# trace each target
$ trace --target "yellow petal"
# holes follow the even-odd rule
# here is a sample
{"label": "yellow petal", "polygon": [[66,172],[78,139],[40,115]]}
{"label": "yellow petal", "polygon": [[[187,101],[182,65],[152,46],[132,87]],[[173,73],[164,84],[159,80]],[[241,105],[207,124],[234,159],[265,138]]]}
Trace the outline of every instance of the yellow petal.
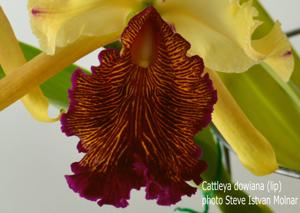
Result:
{"label": "yellow petal", "polygon": [[56,47],[63,47],[75,41],[83,36],[104,36],[110,34],[118,35],[115,38],[116,41],[127,23],[127,17],[132,10],[138,6],[141,0],[131,0],[127,1],[119,0],[53,0],[49,1],[39,0],[29,0],[28,8],[29,8],[33,31],[38,38],[42,49],[49,54],[54,54]]}
{"label": "yellow petal", "polygon": [[226,88],[217,74],[212,71],[208,71],[216,89],[218,92],[218,101],[215,107],[212,118],[213,123],[221,133],[222,135],[231,146],[238,156],[243,165],[256,175],[266,175],[275,171],[278,167],[276,157],[272,147],[268,141],[252,124]]}
{"label": "yellow petal", "polygon": [[[0,27],[1,25],[0,32],[0,63],[4,71],[7,75],[11,75],[14,70],[25,63],[26,61],[21,49],[11,27],[8,20],[0,6]],[[22,101],[29,112],[31,113],[32,117],[39,121],[46,122],[50,122],[55,121],[59,118],[50,118],[48,114],[48,101],[39,88],[33,88],[27,95],[22,98]]]}
{"label": "yellow petal", "polygon": [[178,32],[191,43],[191,53],[199,55],[203,58],[206,66],[213,70],[225,72],[243,72],[249,69],[250,67],[263,61],[274,67],[278,76],[284,80],[288,80],[293,70],[293,56],[288,54],[291,50],[290,44],[281,30],[279,24],[276,24],[269,34],[257,41],[252,40],[252,36],[257,27],[262,23],[256,19],[258,12],[252,5],[252,0],[246,1],[241,4],[239,0],[184,0],[186,1],[178,0],[166,1],[160,0],[155,2],[155,6],[161,14],[164,19],[174,25],[177,32]]}

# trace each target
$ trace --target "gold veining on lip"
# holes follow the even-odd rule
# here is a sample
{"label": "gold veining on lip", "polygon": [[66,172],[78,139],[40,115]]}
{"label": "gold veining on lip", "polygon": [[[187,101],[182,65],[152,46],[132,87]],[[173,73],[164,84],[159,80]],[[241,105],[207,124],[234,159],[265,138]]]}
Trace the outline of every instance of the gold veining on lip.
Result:
{"label": "gold veining on lip", "polygon": [[[199,174],[207,167],[199,158],[201,152],[198,146],[193,141],[193,135],[210,122],[213,105],[216,101],[216,93],[208,76],[203,71],[204,67],[202,60],[199,56],[186,57],[186,53],[190,46],[179,34],[174,33],[168,24],[162,20],[154,8],[149,7],[131,20],[121,37],[123,47],[121,52],[115,49],[108,49],[101,52],[99,56],[101,66],[93,67],[91,76],[77,70],[73,77],[73,87],[70,93],[71,102],[69,111],[62,116],[63,131],[70,135],[77,135],[80,139],[80,145],[86,154],[77,166],[104,178],[109,176],[124,168],[128,168],[127,172],[139,177],[144,172],[131,171],[138,165],[137,170],[144,168],[150,171],[143,175],[155,175],[164,172],[164,176],[155,180],[161,179],[163,186],[167,183],[182,187],[180,194],[191,194],[195,190],[186,184],[185,180],[193,180],[200,182]],[[181,196],[177,197],[168,202],[176,202]],[[76,180],[76,174],[70,177],[72,181]],[[156,193],[165,193],[163,187]],[[142,183],[149,181],[150,177],[141,177],[146,178]],[[163,203],[167,201],[158,201]]]}
{"label": "gold veining on lip", "polygon": [[111,49],[101,53],[101,65],[94,68],[92,75],[78,73],[76,80],[76,86],[73,90],[73,98],[77,104],[74,108],[74,112],[69,113],[66,117],[68,126],[72,126],[72,131],[80,137],[82,145],[87,152],[80,164],[105,173],[109,166],[116,165],[123,159],[126,152],[134,144],[142,149],[148,160],[156,160],[158,168],[163,168],[165,163],[171,167],[166,170],[171,179],[177,179],[181,169],[181,163],[193,165],[199,160],[188,157],[193,153],[191,147],[195,147],[193,139],[194,134],[209,122],[208,116],[212,110],[212,105],[215,101],[215,94],[207,75],[203,75],[203,63],[199,56],[187,57],[186,52],[189,48],[189,44],[179,35],[174,33],[167,24],[157,18],[158,14],[152,12],[147,15],[143,14],[138,18],[133,19],[122,35],[123,50],[121,56],[118,51]]}

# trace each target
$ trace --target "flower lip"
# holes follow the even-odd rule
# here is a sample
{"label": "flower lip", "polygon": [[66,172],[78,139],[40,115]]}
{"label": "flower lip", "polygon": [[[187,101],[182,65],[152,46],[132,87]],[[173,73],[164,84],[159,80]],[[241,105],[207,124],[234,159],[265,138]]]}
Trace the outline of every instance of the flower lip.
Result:
{"label": "flower lip", "polygon": [[144,25],[139,34],[136,38],[132,45],[133,46],[129,49],[131,50],[132,60],[133,60],[135,64],[139,65],[140,67],[147,68],[153,61],[153,55],[155,54],[156,44],[155,34],[152,30],[151,23],[150,21],[147,21]]}
{"label": "flower lip", "polygon": [[[106,49],[99,54],[100,66],[92,68],[92,74],[88,75],[78,70],[74,73],[72,80],[73,86],[69,93],[70,101],[70,109],[61,117],[62,129],[68,136],[75,135],[80,138],[79,151],[85,152],[83,159],[72,166],[73,175],[66,176],[69,186],[81,196],[91,200],[97,201],[99,205],[108,204],[118,207],[125,207],[130,196],[131,189],[138,189],[145,187],[147,199],[156,199],[159,205],[170,205],[176,203],[185,195],[190,196],[195,193],[196,189],[188,185],[186,181],[194,180],[197,184],[201,182],[200,174],[206,169],[207,165],[199,159],[202,150],[193,142],[193,135],[210,122],[213,106],[216,101],[216,93],[207,74],[203,74],[204,64],[199,56],[187,57],[186,53],[190,46],[179,34],[174,33],[170,26],[164,22],[153,7],[150,7],[131,19],[121,38],[123,46],[121,53],[114,49]],[[137,64],[134,58],[132,48],[136,44],[136,51],[140,45],[144,45],[142,40],[134,44],[146,22],[151,30],[155,39],[155,50],[150,63],[144,67]]]}

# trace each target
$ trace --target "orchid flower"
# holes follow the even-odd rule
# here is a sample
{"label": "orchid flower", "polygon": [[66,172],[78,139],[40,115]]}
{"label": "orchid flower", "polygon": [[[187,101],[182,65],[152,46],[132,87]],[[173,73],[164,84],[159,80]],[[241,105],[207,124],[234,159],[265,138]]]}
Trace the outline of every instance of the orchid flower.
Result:
{"label": "orchid flower", "polygon": [[[249,170],[258,175],[264,175],[274,171],[277,167],[276,156],[269,142],[253,125],[242,111],[221,80],[216,71],[231,73],[239,73],[244,72],[254,65],[261,63],[265,63],[269,65],[278,77],[286,82],[291,75],[294,64],[290,45],[286,37],[280,28],[280,24],[276,23],[271,31],[263,37],[257,40],[252,39],[253,33],[262,23],[256,19],[258,14],[251,1],[246,1],[242,3],[238,0],[212,0],[208,1],[200,0],[195,1],[191,0],[184,1],[174,0],[147,1],[137,0],[126,1],[112,0],[89,0],[85,1],[75,0],[62,1],[58,0],[47,1],[37,0],[29,0],[29,7],[32,23],[32,28],[39,40],[42,48],[45,52],[17,69],[0,81],[0,89],[4,92],[0,93],[0,109],[3,109],[58,72],[66,66],[93,50],[115,41],[119,39],[121,34],[133,16],[140,12],[149,5],[156,9],[161,17],[165,21],[191,45],[187,55],[198,55],[203,59],[206,70],[213,81],[214,86],[218,91],[218,100],[213,115],[213,122],[238,155],[241,161]],[[74,82],[81,81],[84,85],[88,78],[77,73]],[[143,68],[151,56],[147,56],[145,64],[140,64]],[[78,87],[74,86],[74,94]],[[93,75],[100,75],[95,71]],[[104,56],[102,60],[108,60]],[[77,165],[75,171],[79,170]]]}

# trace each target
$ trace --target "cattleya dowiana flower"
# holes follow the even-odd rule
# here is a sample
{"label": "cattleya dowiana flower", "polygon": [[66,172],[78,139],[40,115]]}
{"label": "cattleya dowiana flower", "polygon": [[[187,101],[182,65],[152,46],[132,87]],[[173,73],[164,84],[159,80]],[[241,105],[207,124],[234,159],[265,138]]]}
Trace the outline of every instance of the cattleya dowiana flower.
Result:
{"label": "cattleya dowiana flower", "polygon": [[284,80],[288,80],[293,69],[293,59],[289,43],[277,22],[271,31],[261,39],[253,40],[251,36],[260,23],[256,18],[257,12],[252,5],[252,1],[245,1],[241,3],[237,0],[212,0],[208,1],[200,0],[194,1],[190,0],[184,1],[175,0],[150,2],[138,0],[126,1],[110,0],[91,0],[87,1],[73,0],[63,1],[57,0],[49,1],[33,0],[28,2],[31,15],[33,30],[40,40],[41,46],[45,52],[52,55],[42,54],[19,68],[0,81],[0,88],[4,91],[0,95],[0,108],[2,109],[18,99],[63,68],[94,49],[119,39],[121,33],[132,16],[141,11],[146,5],[151,4],[157,9],[162,18],[191,44],[188,54],[201,56],[218,92],[218,101],[213,116],[213,122],[238,154],[243,164],[255,174],[262,175],[272,172],[277,168],[276,158],[271,146],[265,137],[253,126],[225,87],[215,71],[232,72],[243,72],[253,65],[263,62],[272,67],[275,74]]}
{"label": "cattleya dowiana flower", "polygon": [[[289,42],[280,29],[279,23],[275,23],[273,29],[265,36],[257,40],[252,40],[252,34],[260,23],[256,18],[258,12],[252,5],[252,1],[246,1],[242,4],[237,0],[216,0],[208,1],[200,0],[178,1],[174,0],[166,1],[112,1],[95,0],[87,2],[77,1],[66,1],[62,6],[60,1],[48,2],[30,1],[29,6],[32,16],[33,29],[40,40],[42,48],[50,54],[56,52],[55,56],[59,55],[60,48],[75,42],[74,47],[69,45],[71,53],[64,53],[71,56],[74,48],[81,48],[76,52],[85,51],[85,47],[90,45],[96,47],[95,43],[105,44],[117,40],[130,18],[148,4],[152,4],[166,21],[192,45],[189,54],[201,55],[207,69],[225,72],[241,72],[258,63],[263,62],[274,68],[275,74],[286,81],[289,77],[293,69],[293,59]],[[216,86],[220,90],[218,103],[215,108],[213,119],[214,123],[238,155],[242,163],[255,174],[260,175],[268,174],[277,168],[276,157],[269,142],[251,123],[219,79],[212,71],[211,75]],[[89,36],[97,39],[93,41],[83,41]]]}

